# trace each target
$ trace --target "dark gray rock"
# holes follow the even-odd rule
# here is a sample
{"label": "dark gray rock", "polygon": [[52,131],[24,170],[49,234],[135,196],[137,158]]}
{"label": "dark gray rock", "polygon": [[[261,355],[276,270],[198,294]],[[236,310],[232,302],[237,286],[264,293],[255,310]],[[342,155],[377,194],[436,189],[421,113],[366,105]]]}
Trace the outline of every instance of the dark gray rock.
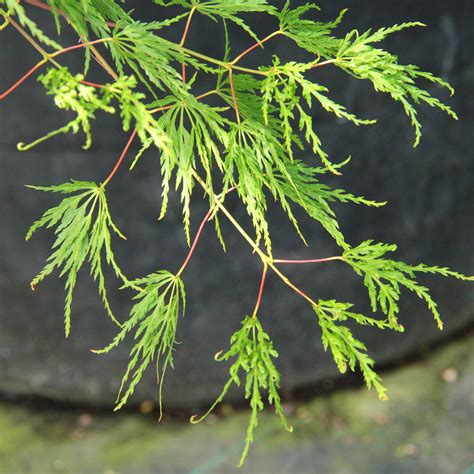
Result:
{"label": "dark gray rock", "polygon": [[[438,111],[421,109],[425,137],[417,150],[411,149],[412,132],[398,107],[363,84],[330,70],[320,71],[321,79],[348,108],[361,115],[379,117],[378,125],[363,129],[333,121],[330,117],[322,116],[318,128],[334,160],[352,154],[354,160],[344,176],[333,183],[374,199],[388,200],[390,205],[378,211],[341,205],[338,210],[342,226],[352,244],[369,238],[399,243],[399,258],[448,266],[470,274],[474,266],[472,181],[474,176],[472,153],[474,63],[468,45],[474,41],[471,19],[474,13],[473,4],[463,1],[401,1],[384,4],[363,0],[354,2],[346,24],[377,27],[413,19],[425,21],[431,28],[398,35],[389,42],[405,62],[412,62],[451,80],[458,92],[452,101],[462,120],[455,124]],[[71,178],[101,180],[112,166],[126,139],[115,121],[99,116],[92,152],[81,152],[81,136],[60,137],[29,153],[16,153],[16,141],[32,139],[64,122],[67,117],[54,110],[39,85],[32,81],[0,104],[0,315],[0,390],[6,393],[35,394],[61,400],[111,406],[131,347],[128,343],[106,356],[96,356],[88,351],[105,345],[117,331],[104,312],[86,271],[81,275],[74,301],[72,335],[65,341],[63,330],[63,282],[51,277],[32,294],[28,285],[47,257],[52,235],[42,232],[26,245],[23,237],[28,227],[52,201],[50,196],[24,189],[23,184],[56,184]],[[216,396],[225,379],[226,366],[214,363],[213,354],[226,347],[230,336],[239,326],[241,318],[253,308],[260,275],[260,264],[232,228],[223,224],[229,252],[224,255],[210,227],[185,275],[189,304],[185,318],[180,321],[175,372],[169,372],[164,392],[167,407],[182,407],[205,403]],[[118,258],[129,274],[139,276],[158,269],[177,269],[187,252],[176,198],[165,221],[157,223],[160,201],[160,180],[156,157],[149,155],[133,173],[120,172],[110,187],[110,204],[117,223],[129,240],[116,243]],[[338,375],[330,357],[323,352],[314,313],[276,278],[269,278],[262,307],[263,321],[281,355],[279,362],[284,392]],[[458,331],[474,320],[472,288],[467,283],[426,278],[445,318],[446,330],[440,334],[426,309],[414,298],[407,294],[401,310],[407,331],[403,335],[356,328],[357,334],[366,342],[371,353],[380,363],[389,363]],[[306,290],[319,297],[353,301],[361,311],[368,310],[363,282],[337,262],[323,267],[288,268],[288,274]],[[316,223],[304,221],[303,228],[311,247],[304,248],[279,210],[272,210],[276,255],[289,258],[331,255],[337,250]],[[2,31],[0,54],[0,82],[2,90],[38,59],[15,31]],[[136,401],[157,395],[153,368],[137,389]],[[111,290],[114,309],[125,318],[130,306],[128,293]],[[214,35],[199,35],[197,26],[190,35],[202,50],[213,48]],[[194,206],[194,227],[207,209],[197,194]],[[235,198],[229,198],[229,208],[245,223],[245,213]],[[71,34],[65,44],[76,41]],[[335,8],[328,5],[328,18]],[[241,37],[242,48],[249,39]]]}

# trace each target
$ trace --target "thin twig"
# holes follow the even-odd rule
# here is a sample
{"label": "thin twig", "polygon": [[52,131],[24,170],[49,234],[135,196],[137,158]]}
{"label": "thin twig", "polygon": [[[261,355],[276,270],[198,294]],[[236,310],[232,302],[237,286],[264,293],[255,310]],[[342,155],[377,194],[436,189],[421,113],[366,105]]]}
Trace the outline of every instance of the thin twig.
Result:
{"label": "thin twig", "polygon": [[263,292],[266,280],[267,275],[268,265],[267,263],[263,263],[263,268],[259,291],[255,307],[252,316],[254,320],[257,316],[258,312],[262,300]]}
{"label": "thin twig", "polygon": [[233,103],[237,121],[240,125],[240,115],[234,86],[233,77],[233,73],[232,68],[229,68],[229,81],[232,98]]}
{"label": "thin twig", "polygon": [[322,263],[339,260],[342,261],[344,257],[340,256],[333,256],[335,257],[322,258],[318,259],[300,260],[275,259],[272,261],[276,264],[303,264]]}
{"label": "thin twig", "polygon": [[[181,40],[179,44],[180,47],[183,47],[186,41],[190,26],[192,18],[196,10],[196,7],[192,7],[192,8],[189,13],[185,27]],[[186,65],[184,62],[182,65],[182,78],[183,82],[186,82]]]}
{"label": "thin twig", "polygon": [[113,169],[112,170],[109,175],[103,183],[104,188],[108,183],[109,183],[116,173],[120,167],[130,148],[137,134],[137,129],[134,129],[127,142]]}
{"label": "thin twig", "polygon": [[[190,261],[195,251],[198,244],[203,231],[207,223],[212,219],[215,212],[216,211],[215,206],[211,206],[201,223],[199,227],[191,247],[186,258],[181,267],[176,275],[178,277],[183,273]],[[215,198],[220,201],[223,197],[237,189],[236,187],[233,187],[228,190],[220,195]]]}
{"label": "thin twig", "polygon": [[248,54],[255,49],[259,47],[264,48],[263,44],[280,34],[282,34],[282,30],[278,30],[269,35],[265,38],[255,44],[244,51],[234,59],[231,63],[233,65],[237,63],[237,62]]}

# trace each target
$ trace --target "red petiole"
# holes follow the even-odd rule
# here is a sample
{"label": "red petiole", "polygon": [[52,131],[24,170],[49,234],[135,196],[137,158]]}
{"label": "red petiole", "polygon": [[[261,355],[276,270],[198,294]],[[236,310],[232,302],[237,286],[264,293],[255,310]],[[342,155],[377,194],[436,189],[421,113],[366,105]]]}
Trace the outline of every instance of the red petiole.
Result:
{"label": "red petiole", "polygon": [[264,263],[261,280],[257,299],[254,311],[252,317],[255,319],[257,316],[260,305],[262,300],[263,292],[266,280],[267,275],[268,265]]}
{"label": "red petiole", "polygon": [[[14,91],[27,79],[36,71],[41,67],[47,62],[52,59],[65,53],[84,48],[88,46],[105,42],[108,40],[100,39],[85,43],[84,43],[68,47],[49,55],[48,55],[34,66],[26,73],[14,84],[8,89],[4,93],[0,94],[0,100],[2,100]],[[85,81],[80,82],[96,87],[101,87],[100,85],[92,83]]]}
{"label": "red petiole", "polygon": [[342,261],[343,257],[339,256],[335,256],[333,257],[323,258],[319,259],[299,260],[274,259],[272,263],[279,264],[303,264],[322,263],[339,260]]}

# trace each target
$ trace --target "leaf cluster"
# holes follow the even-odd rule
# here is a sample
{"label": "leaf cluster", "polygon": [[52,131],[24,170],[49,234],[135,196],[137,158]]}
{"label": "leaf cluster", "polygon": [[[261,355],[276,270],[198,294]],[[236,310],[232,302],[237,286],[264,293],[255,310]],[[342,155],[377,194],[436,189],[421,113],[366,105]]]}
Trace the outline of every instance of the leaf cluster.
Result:
{"label": "leaf cluster", "polygon": [[262,391],[266,391],[268,403],[273,406],[285,429],[291,432],[292,428],[288,423],[283,410],[279,393],[280,381],[280,374],[273,361],[278,355],[268,334],[264,331],[258,318],[247,316],[242,323],[242,327],[232,335],[230,342],[230,349],[224,353],[218,353],[215,357],[217,361],[226,361],[234,359],[229,371],[230,377],[218,398],[206,414],[199,418],[195,417],[190,418],[193,423],[198,423],[207,417],[223,399],[233,385],[239,387],[243,384],[245,391],[245,397],[249,402],[251,412],[244,446],[239,465],[243,465],[254,437],[254,430],[258,425],[258,413],[265,407]]}
{"label": "leaf cluster", "polygon": [[[124,288],[134,288],[137,292],[134,298],[136,302],[132,308],[128,319],[123,325],[120,331],[110,344],[102,350],[92,351],[99,354],[107,353],[118,345],[133,330],[135,344],[130,353],[130,361],[123,377],[117,400],[116,411],[124,406],[132,394],[148,366],[155,360],[159,382],[160,414],[162,409],[161,395],[164,378],[168,367],[173,368],[173,353],[176,343],[176,332],[179,315],[185,311],[186,297],[184,285],[181,279],[167,271],[160,271],[126,283]],[[128,388],[124,388],[128,381]]]}
{"label": "leaf cluster", "polygon": [[70,195],[62,200],[58,206],[49,209],[29,229],[26,236],[26,240],[30,239],[35,232],[41,228],[50,229],[54,228],[55,239],[51,253],[44,268],[35,276],[31,283],[33,290],[45,278],[55,271],[59,271],[59,276],[66,278],[65,288],[66,292],[65,307],[65,326],[66,336],[69,335],[71,324],[71,306],[78,273],[85,263],[89,264],[92,278],[97,282],[100,294],[105,308],[110,317],[116,324],[120,325],[113,313],[108,300],[103,267],[104,262],[113,269],[118,278],[127,281],[115,259],[111,244],[111,234],[116,233],[120,238],[126,239],[115,225],[110,214],[104,188],[92,182],[73,181],[56,186],[45,187],[37,186],[29,186],[30,188],[41,191]]}
{"label": "leaf cluster", "polygon": [[393,329],[403,329],[398,322],[399,308],[398,304],[401,294],[401,289],[405,288],[414,293],[425,302],[432,313],[439,328],[444,328],[436,303],[431,296],[428,288],[420,284],[417,280],[417,274],[430,273],[448,277],[452,277],[462,280],[471,280],[472,278],[442,267],[428,266],[424,264],[412,265],[403,262],[385,258],[385,253],[397,251],[397,246],[392,244],[375,243],[371,240],[366,240],[356,247],[346,250],[343,255],[343,260],[351,266],[356,273],[364,278],[364,284],[367,288],[373,312],[379,309],[387,316],[389,325]]}
{"label": "leaf cluster", "polygon": [[346,326],[341,325],[336,323],[352,320],[361,325],[375,326],[382,330],[390,326],[386,322],[375,319],[350,311],[353,305],[348,303],[341,303],[334,300],[325,301],[321,300],[313,307],[318,319],[322,332],[322,339],[324,350],[330,349],[335,362],[340,372],[345,373],[348,367],[354,372],[357,364],[363,375],[365,381],[368,388],[374,387],[380,399],[384,400],[388,399],[386,393],[387,389],[383,386],[381,378],[373,369],[375,362],[366,352],[367,349],[364,343],[355,338],[351,330]]}
{"label": "leaf cluster", "polygon": [[265,0],[220,0],[204,1],[174,0],[170,1],[154,0],[156,4],[164,6],[179,5],[191,9],[191,8],[203,15],[208,17],[217,22],[219,19],[231,22],[242,28],[253,38],[257,41],[260,41],[257,35],[253,30],[241,17],[242,14],[255,13],[266,13],[271,15],[275,15],[277,11],[275,7],[271,5]]}

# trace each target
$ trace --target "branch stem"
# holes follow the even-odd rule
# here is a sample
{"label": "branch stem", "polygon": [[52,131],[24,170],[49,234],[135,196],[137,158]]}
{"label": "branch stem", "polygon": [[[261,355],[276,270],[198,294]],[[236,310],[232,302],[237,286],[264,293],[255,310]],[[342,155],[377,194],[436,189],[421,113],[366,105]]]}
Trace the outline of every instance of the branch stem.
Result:
{"label": "branch stem", "polygon": [[252,51],[260,46],[263,50],[263,44],[270,40],[276,36],[282,34],[282,30],[277,30],[260,41],[256,43],[244,51],[234,59],[230,64],[234,65],[244,57]]}
{"label": "branch stem", "polygon": [[339,260],[339,261],[343,261],[343,257],[341,256],[333,256],[335,257],[322,258],[318,259],[300,260],[275,259],[272,261],[276,264],[303,264],[322,263]]}
{"label": "branch stem", "polygon": [[232,68],[229,67],[229,82],[231,93],[234,108],[236,116],[237,123],[240,124],[240,115],[234,86],[233,77],[233,73]]}
{"label": "branch stem", "polygon": [[265,263],[263,265],[262,275],[260,284],[259,291],[255,307],[252,316],[254,320],[257,316],[260,306],[262,300],[263,292],[266,280],[267,275],[268,265],[269,264]]}
{"label": "branch stem", "polygon": [[[206,225],[213,217],[218,206],[216,202],[216,206],[211,206],[210,208],[201,222],[193,242],[192,246],[191,246],[187,256],[177,274],[176,273],[176,277],[179,277],[184,271],[188,265],[196,249],[199,242],[201,236]],[[216,199],[219,203],[223,197],[237,189],[233,187],[216,197]]]}
{"label": "branch stem", "polygon": [[219,60],[195,51],[184,47],[179,47],[183,52],[189,55],[210,63],[217,65],[227,70],[229,68],[243,72],[256,75],[267,76],[268,72],[238,66],[231,63]]}
{"label": "branch stem", "polygon": [[120,167],[130,148],[137,134],[137,129],[134,129],[127,142],[125,146],[114,167],[106,179],[103,183],[104,188],[111,180],[113,178]]}
{"label": "branch stem", "polygon": [[[267,264],[280,279],[289,287],[313,306],[318,307],[320,306],[308,295],[291,282],[289,278],[278,269],[274,263],[273,258],[265,253],[261,249],[233,216],[220,201],[216,197],[217,208],[223,213],[236,229],[252,248],[255,253],[259,256],[263,264]],[[211,194],[206,184],[195,170],[193,170],[193,176],[209,196]]]}
{"label": "branch stem", "polygon": [[[192,7],[187,18],[186,24],[185,27],[181,40],[179,44],[180,47],[183,47],[186,41],[188,35],[191,22],[193,16],[196,10],[196,6]],[[184,62],[182,65],[182,78],[183,82],[186,82],[186,65]]]}

